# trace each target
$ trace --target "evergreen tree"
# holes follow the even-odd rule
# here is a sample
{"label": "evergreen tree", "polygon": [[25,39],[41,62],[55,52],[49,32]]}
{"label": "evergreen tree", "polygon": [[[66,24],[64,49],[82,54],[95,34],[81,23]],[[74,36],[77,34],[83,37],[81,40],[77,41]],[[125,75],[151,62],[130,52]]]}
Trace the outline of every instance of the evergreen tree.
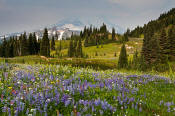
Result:
{"label": "evergreen tree", "polygon": [[159,40],[157,39],[158,37],[158,35],[154,35],[150,41],[151,45],[151,56],[150,54],[151,62],[150,60],[151,64],[156,64],[160,63],[161,59],[160,58],[160,49]]}
{"label": "evergreen tree", "polygon": [[21,35],[21,44],[20,42],[21,46],[21,55],[24,56],[28,55],[28,45],[26,32],[23,32],[25,33]]}
{"label": "evergreen tree", "polygon": [[125,34],[128,36],[130,36],[130,29],[128,27],[127,30]]}
{"label": "evergreen tree", "polygon": [[53,36],[52,37],[51,46],[51,50],[55,50],[55,40]]}
{"label": "evergreen tree", "polygon": [[5,36],[4,37],[4,38],[2,46],[2,57],[6,57],[6,52],[7,42]]}
{"label": "evergreen tree", "polygon": [[9,42],[10,46],[9,44],[9,57],[14,57],[14,40],[11,38]]}
{"label": "evergreen tree", "polygon": [[144,34],[144,36],[142,48],[142,58],[144,58],[144,62],[145,60],[147,64],[150,64],[151,62],[151,48],[152,44],[151,46],[152,43],[149,41],[153,38],[152,37],[154,34],[153,30],[151,26],[149,26],[145,29]]}
{"label": "evergreen tree", "polygon": [[37,50],[38,52],[36,53],[40,53],[41,49],[40,51],[41,45],[41,39],[38,39],[37,44]]}
{"label": "evergreen tree", "polygon": [[167,38],[165,30],[164,29],[161,31],[160,40],[159,38],[160,50],[160,55],[161,63],[166,63],[168,59],[168,55],[167,52],[168,52],[167,45]]}
{"label": "evergreen tree", "polygon": [[173,26],[169,29],[168,34],[168,43],[170,47],[170,51],[169,55],[170,55],[169,59],[172,61],[175,61],[175,26]]}
{"label": "evergreen tree", "polygon": [[4,57],[2,55],[2,45],[0,43],[0,57]]}
{"label": "evergreen tree", "polygon": [[73,36],[73,40],[74,40],[73,44],[74,42],[72,51],[74,55],[72,55],[77,57],[77,49],[76,51],[78,43],[78,42],[77,38],[78,40],[77,36]]}
{"label": "evergreen tree", "polygon": [[115,40],[115,30],[116,29],[112,28],[112,40]]}
{"label": "evergreen tree", "polygon": [[62,43],[60,39],[59,48],[60,53],[62,49]]}
{"label": "evergreen tree", "polygon": [[50,42],[49,41],[47,28],[45,28],[43,37],[41,41],[40,54],[41,55],[48,57],[50,56]]}
{"label": "evergreen tree", "polygon": [[125,42],[129,41],[128,36],[125,32],[123,39],[124,43]]}
{"label": "evergreen tree", "polygon": [[121,48],[120,54],[118,62],[118,67],[121,68],[126,68],[128,64],[127,52],[126,51],[125,44],[123,44]]}
{"label": "evergreen tree", "polygon": [[13,45],[14,49],[13,51],[14,53],[13,52],[14,56],[20,56],[21,54],[21,49],[20,40],[21,36],[20,36],[18,41],[17,36],[14,36],[16,37],[12,37],[14,38],[14,43]]}
{"label": "evergreen tree", "polygon": [[136,69],[138,68],[137,65],[139,63],[138,58],[138,53],[137,49],[134,53],[132,63],[130,63],[134,66],[132,67]]}
{"label": "evergreen tree", "polygon": [[34,51],[34,54],[38,54],[39,50],[39,48],[36,35],[34,31],[33,35],[32,39],[33,38]]}
{"label": "evergreen tree", "polygon": [[58,39],[58,33],[56,31],[56,35],[55,36],[57,41]]}
{"label": "evergreen tree", "polygon": [[28,42],[28,46],[29,54],[32,55],[35,53],[35,48],[33,38],[32,32],[31,34],[30,32]]}
{"label": "evergreen tree", "polygon": [[80,37],[79,39],[77,49],[77,50],[76,54],[77,52],[76,56],[79,57],[83,57],[82,46],[82,42]]}
{"label": "evergreen tree", "polygon": [[5,57],[8,58],[10,53],[9,54],[10,50],[10,42],[8,40],[5,47]]}
{"label": "evergreen tree", "polygon": [[68,55],[69,57],[73,57],[74,55],[73,50],[72,52],[73,48],[73,42],[72,37],[69,44]]}
{"label": "evergreen tree", "polygon": [[87,47],[88,47],[88,37],[85,38],[84,46]]}

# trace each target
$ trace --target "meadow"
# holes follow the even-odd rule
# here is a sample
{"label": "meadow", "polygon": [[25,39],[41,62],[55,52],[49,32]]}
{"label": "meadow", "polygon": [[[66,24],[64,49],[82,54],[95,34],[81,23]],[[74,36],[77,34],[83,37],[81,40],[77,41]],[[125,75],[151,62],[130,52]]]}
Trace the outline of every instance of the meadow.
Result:
{"label": "meadow", "polygon": [[18,116],[28,115],[29,116],[56,116],[54,115],[60,116],[64,115],[65,116],[110,116],[124,116],[122,115],[133,116],[137,115],[144,116],[171,116],[175,115],[175,82],[173,79],[161,76],[139,73],[123,73],[114,70],[96,71],[92,69],[58,65],[38,64],[33,65],[23,64],[12,64],[2,63],[0,66],[0,94],[1,98],[0,103],[0,114],[3,116],[13,115]]}
{"label": "meadow", "polygon": [[[122,44],[119,42],[110,42],[110,41],[106,43],[98,46],[99,47],[95,46],[83,47],[83,52],[86,58],[87,55],[87,58],[105,59],[114,59],[118,58]],[[139,52],[141,51],[141,47],[143,42],[143,38],[130,38],[129,37],[130,41],[126,42],[126,47],[128,55],[131,55],[135,53],[133,52],[137,50]],[[71,40],[63,40],[61,43],[62,48],[61,52],[57,50],[59,52],[62,54],[62,57],[66,58],[68,53],[68,49],[69,41]],[[55,43],[56,49],[59,49],[60,43],[60,41],[55,41]],[[54,55],[54,57],[58,57],[57,53],[56,55],[56,50],[53,50],[51,51],[51,55]],[[115,55],[116,52],[116,57]]]}

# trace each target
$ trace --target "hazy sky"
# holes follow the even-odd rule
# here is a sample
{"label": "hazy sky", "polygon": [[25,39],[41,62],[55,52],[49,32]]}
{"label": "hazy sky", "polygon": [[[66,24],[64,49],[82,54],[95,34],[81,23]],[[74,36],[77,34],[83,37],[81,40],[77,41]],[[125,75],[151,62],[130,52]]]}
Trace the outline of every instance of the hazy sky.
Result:
{"label": "hazy sky", "polygon": [[103,17],[111,22],[120,26],[125,29],[128,27],[133,28],[138,25],[142,25],[152,19],[156,19],[160,14],[174,7],[175,7],[175,0],[0,0],[0,35],[8,33],[25,31],[30,31],[36,29],[46,26],[50,24],[54,24],[61,20],[61,19],[75,17],[92,18],[96,16]]}

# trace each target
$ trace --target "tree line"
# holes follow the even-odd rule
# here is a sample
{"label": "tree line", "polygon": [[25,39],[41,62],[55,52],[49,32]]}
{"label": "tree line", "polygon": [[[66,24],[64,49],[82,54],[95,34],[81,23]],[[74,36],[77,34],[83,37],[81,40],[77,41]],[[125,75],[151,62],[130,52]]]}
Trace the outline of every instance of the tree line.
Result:
{"label": "tree line", "polygon": [[38,54],[40,50],[40,40],[37,40],[35,33],[31,34],[33,33],[30,33],[29,36],[28,38],[25,31],[23,35],[22,33],[19,37],[15,36],[9,38],[8,40],[4,37],[2,44],[0,46],[0,57],[8,57],[6,58],[11,57],[20,56],[31,55]]}
{"label": "tree line", "polygon": [[83,57],[82,42],[82,38],[81,37],[76,35],[72,35],[70,39],[70,41],[68,51],[68,57]]}
{"label": "tree line", "polygon": [[160,17],[156,20],[151,21],[147,24],[146,24],[142,27],[139,26],[135,28],[135,29],[131,31],[130,32],[129,28],[125,34],[131,37],[141,37],[142,34],[144,38],[143,41],[142,50],[139,54],[136,50],[135,52],[132,59],[128,61],[128,63],[127,67],[132,68],[136,68],[140,70],[148,70],[153,68],[156,70],[163,71],[168,69],[169,62],[175,61],[175,8],[174,8],[172,9],[166,13],[160,15]]}
{"label": "tree line", "polygon": [[[4,37],[2,44],[0,46],[0,57],[7,57],[5,58],[19,56],[33,55],[37,55],[39,54],[43,56],[49,57],[50,55],[50,41],[48,36],[48,32],[46,28],[44,31],[44,35],[43,35],[42,39],[37,39],[36,35],[35,33],[31,33],[27,36],[26,32],[25,32],[18,37],[16,36],[10,37],[8,40]],[[56,42],[52,40],[51,44],[51,48],[54,49],[55,43]]]}
{"label": "tree line", "polygon": [[138,26],[133,30],[129,32],[129,36],[132,37],[139,37],[145,33],[146,30],[147,32],[147,28],[151,27],[154,31],[155,33],[156,31],[159,32],[164,28],[168,27],[170,25],[175,25],[175,8],[172,8],[171,10],[160,15],[158,19],[149,21],[148,24],[144,24],[144,26]]}

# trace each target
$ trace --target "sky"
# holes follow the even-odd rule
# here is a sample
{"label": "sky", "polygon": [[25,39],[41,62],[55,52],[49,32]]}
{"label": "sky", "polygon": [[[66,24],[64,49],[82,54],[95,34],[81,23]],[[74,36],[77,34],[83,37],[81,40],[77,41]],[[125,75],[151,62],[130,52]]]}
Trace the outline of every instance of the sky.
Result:
{"label": "sky", "polygon": [[114,24],[118,25],[124,29],[128,28],[132,29],[138,25],[142,26],[149,21],[158,18],[160,14],[165,12],[169,10],[175,6],[175,0],[0,0],[0,35],[17,32],[30,31],[42,28],[48,25],[54,24],[65,18],[70,18],[74,17],[94,20],[94,23],[96,19],[93,17],[101,17],[106,19]]}

